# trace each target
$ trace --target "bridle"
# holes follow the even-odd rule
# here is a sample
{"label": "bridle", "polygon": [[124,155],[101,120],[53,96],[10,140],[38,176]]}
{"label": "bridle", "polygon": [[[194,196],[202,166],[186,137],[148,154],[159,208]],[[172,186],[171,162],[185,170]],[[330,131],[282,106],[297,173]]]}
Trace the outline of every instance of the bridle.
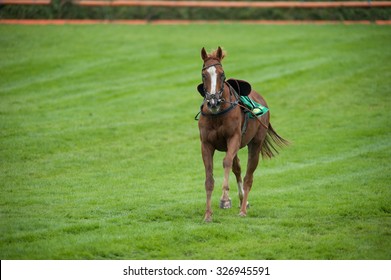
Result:
{"label": "bridle", "polygon": [[[204,99],[200,107],[200,109],[199,113],[195,116],[195,120],[198,120],[200,114],[207,117],[217,117],[223,115],[227,113],[233,109],[238,105],[239,105],[239,97],[238,95],[232,87],[232,86],[225,82],[225,75],[224,77],[221,88],[220,89],[216,94],[212,94],[206,91],[205,87],[203,88],[204,94]],[[203,107],[205,103],[209,103],[213,98],[216,102],[216,104],[225,103],[231,104],[230,105],[230,106],[216,113],[209,113],[203,112]],[[230,99],[231,100],[227,101],[222,97],[224,90],[224,86],[227,85],[229,89],[230,95]],[[212,64],[207,66],[203,65],[202,71],[203,71],[209,68],[217,65],[222,66],[222,64],[218,62],[219,63]]]}
{"label": "bridle", "polygon": [[[220,103],[225,101],[223,97],[222,99],[222,95],[224,91],[225,79],[225,75],[220,89],[216,94],[212,94],[208,92],[204,85],[203,90],[205,95],[204,98],[204,102],[210,103],[214,101],[215,103],[216,101],[216,105],[220,104]],[[214,66],[218,66],[218,65],[222,67],[222,64],[218,62],[219,63],[212,64],[207,66],[203,65],[202,71]]]}

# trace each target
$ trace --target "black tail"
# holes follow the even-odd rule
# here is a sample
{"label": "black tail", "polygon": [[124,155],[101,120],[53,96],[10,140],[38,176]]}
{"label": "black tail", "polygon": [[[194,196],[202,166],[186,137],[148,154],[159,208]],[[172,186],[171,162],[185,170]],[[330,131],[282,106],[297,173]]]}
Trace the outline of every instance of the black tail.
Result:
{"label": "black tail", "polygon": [[279,153],[276,147],[276,144],[278,148],[282,148],[289,145],[291,143],[290,142],[286,140],[279,135],[277,133],[273,128],[270,122],[269,124],[267,134],[267,135],[263,143],[261,151],[261,154],[263,158],[271,158],[275,156],[275,155]]}

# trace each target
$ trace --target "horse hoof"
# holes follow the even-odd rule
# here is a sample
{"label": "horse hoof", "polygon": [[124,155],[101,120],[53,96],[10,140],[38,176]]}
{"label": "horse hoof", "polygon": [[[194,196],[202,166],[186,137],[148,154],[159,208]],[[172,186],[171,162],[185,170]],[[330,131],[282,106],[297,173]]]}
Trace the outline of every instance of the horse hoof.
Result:
{"label": "horse hoof", "polygon": [[207,211],[204,218],[204,222],[208,223],[211,222],[212,222],[212,213]]}
{"label": "horse hoof", "polygon": [[231,199],[229,199],[225,201],[223,200],[220,201],[220,208],[223,209],[228,209],[232,207]]}
{"label": "horse hoof", "polygon": [[241,217],[246,217],[246,213],[242,212],[240,212],[239,215]]}

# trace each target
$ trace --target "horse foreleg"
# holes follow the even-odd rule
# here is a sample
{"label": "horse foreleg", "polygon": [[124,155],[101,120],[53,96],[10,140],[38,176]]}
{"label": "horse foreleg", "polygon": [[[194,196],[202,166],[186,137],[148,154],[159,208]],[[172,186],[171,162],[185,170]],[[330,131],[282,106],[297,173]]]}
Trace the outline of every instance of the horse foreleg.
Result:
{"label": "horse foreleg", "polygon": [[240,140],[236,137],[232,137],[228,142],[226,155],[223,161],[224,173],[224,177],[222,190],[223,190],[222,196],[220,202],[220,208],[227,209],[227,208],[231,208],[232,206],[231,200],[229,196],[229,175],[231,171],[233,168],[233,163],[234,159],[237,155],[238,149],[239,151]]}
{"label": "horse foreleg", "polygon": [[224,179],[222,189],[222,195],[220,201],[220,208],[225,209],[231,208],[232,206],[231,200],[229,196],[229,175],[231,168],[228,168],[224,167]]}
{"label": "horse foreleg", "polygon": [[247,214],[248,202],[248,196],[252,186],[253,182],[253,174],[256,169],[258,165],[259,161],[260,146],[253,144],[248,146],[248,161],[246,174],[244,178],[244,192],[243,199],[241,205],[240,216],[246,216]]}
{"label": "horse foreleg", "polygon": [[202,156],[204,164],[205,170],[205,176],[206,204],[206,208],[204,221],[209,223],[212,219],[212,214],[213,214],[211,205],[211,201],[212,193],[214,188],[213,167],[213,161],[214,149],[210,146],[206,144],[202,143]]}

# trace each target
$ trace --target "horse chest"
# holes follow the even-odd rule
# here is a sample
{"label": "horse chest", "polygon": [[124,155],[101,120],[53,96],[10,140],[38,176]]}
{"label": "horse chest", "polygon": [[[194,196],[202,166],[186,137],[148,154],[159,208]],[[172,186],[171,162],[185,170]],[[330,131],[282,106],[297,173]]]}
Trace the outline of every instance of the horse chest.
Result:
{"label": "horse chest", "polygon": [[236,135],[236,134],[240,134],[240,128],[239,130],[235,127],[231,126],[227,126],[226,124],[214,121],[216,122],[208,122],[200,126],[200,131],[201,141],[206,142],[210,144],[220,151],[227,151],[227,140]]}

